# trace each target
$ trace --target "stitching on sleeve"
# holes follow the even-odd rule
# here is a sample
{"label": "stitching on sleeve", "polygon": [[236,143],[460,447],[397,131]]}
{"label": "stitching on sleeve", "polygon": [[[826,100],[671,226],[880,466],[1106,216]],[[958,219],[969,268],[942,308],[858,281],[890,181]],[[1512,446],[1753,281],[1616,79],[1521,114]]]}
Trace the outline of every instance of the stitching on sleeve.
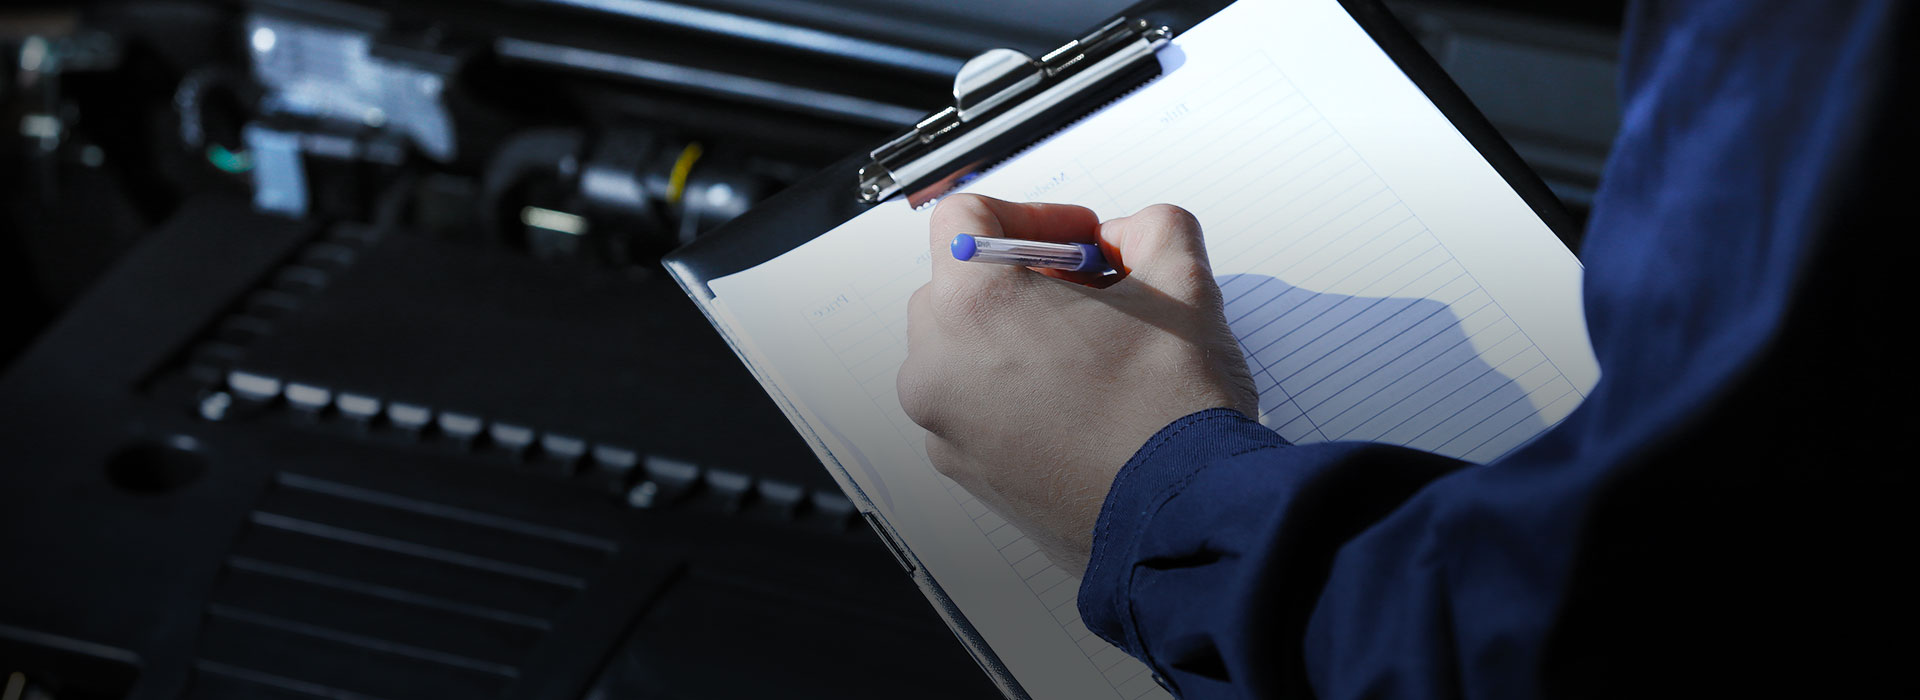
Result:
{"label": "stitching on sleeve", "polygon": [[1261,445],[1240,450],[1229,454],[1227,458],[1231,459],[1266,450],[1275,449],[1294,446],[1289,443],[1284,443],[1277,445]]}
{"label": "stitching on sleeve", "polygon": [[[1131,601],[1131,592],[1141,567],[1134,565],[1128,573],[1127,594],[1121,601],[1126,608],[1128,626],[1132,644],[1139,649],[1142,661],[1157,670],[1158,666],[1139,634],[1139,620]],[[1202,474],[1214,466],[1215,462],[1207,462],[1177,482],[1161,490],[1150,503],[1146,518],[1150,521],[1181,492]],[[1287,446],[1283,445],[1264,445],[1231,453],[1229,459],[1264,450]],[[1172,682],[1170,675],[1167,682]],[[1210,417],[1227,417],[1223,415]]]}
{"label": "stitching on sleeve", "polygon": [[[1139,633],[1139,619],[1130,599],[1139,570],[1139,566],[1133,566],[1128,569],[1125,588],[1117,601],[1124,608],[1125,620],[1122,632],[1132,646],[1138,649],[1143,662],[1158,671],[1158,666]],[[1144,450],[1128,467],[1132,467],[1151,459],[1163,445],[1171,441],[1187,429],[1206,421],[1230,419],[1234,414],[1227,413],[1225,409],[1212,409],[1188,416],[1187,423],[1169,432],[1163,430],[1164,438]],[[1211,464],[1203,464],[1174,484],[1162,489],[1146,502],[1148,506],[1143,519],[1150,522],[1172,497],[1185,487],[1201,472],[1205,471]],[[1109,521],[1102,524],[1101,531],[1095,534],[1097,538],[1104,538]],[[1120,481],[1116,479],[1114,489],[1120,488]]]}
{"label": "stitching on sleeve", "polygon": [[[1125,465],[1114,483],[1110,488],[1110,492],[1119,490],[1130,481],[1138,466],[1152,459],[1162,447],[1187,429],[1204,421],[1227,417],[1217,412],[1224,409],[1210,409],[1185,416],[1155,436],[1143,450]],[[1104,541],[1111,527],[1112,519],[1108,518],[1100,522],[1097,530],[1094,534],[1095,541]],[[1100,569],[1102,562],[1098,559],[1093,559],[1086,576],[1092,579]],[[1130,591],[1131,580],[1127,583]]]}

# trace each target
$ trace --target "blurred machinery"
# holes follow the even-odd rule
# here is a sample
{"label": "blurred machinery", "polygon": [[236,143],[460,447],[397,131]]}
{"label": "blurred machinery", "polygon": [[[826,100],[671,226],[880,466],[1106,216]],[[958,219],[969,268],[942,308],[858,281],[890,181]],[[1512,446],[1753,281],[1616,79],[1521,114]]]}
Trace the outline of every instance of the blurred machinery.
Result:
{"label": "blurred machinery", "polygon": [[[950,637],[751,377],[657,267],[659,256],[734,217],[812,170],[875,145],[940,103],[963,58],[999,45],[1038,52],[1126,7],[1124,0],[1058,2],[889,0],[127,0],[0,9],[0,263],[0,563],[0,698],[424,697],[619,698],[992,696],[995,692]],[[1611,59],[1620,3],[1405,2],[1389,2],[1563,198],[1580,211],[1590,202],[1615,120]]]}

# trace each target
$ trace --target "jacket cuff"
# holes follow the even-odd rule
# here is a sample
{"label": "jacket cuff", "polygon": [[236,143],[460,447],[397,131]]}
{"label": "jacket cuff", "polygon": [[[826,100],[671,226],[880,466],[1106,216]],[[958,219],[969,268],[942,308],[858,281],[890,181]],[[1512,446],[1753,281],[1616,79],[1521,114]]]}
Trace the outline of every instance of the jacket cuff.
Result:
{"label": "jacket cuff", "polygon": [[1131,591],[1141,535],[1149,529],[1156,513],[1183,490],[1193,477],[1209,464],[1252,451],[1289,444],[1276,433],[1233,409],[1217,408],[1194,413],[1172,422],[1149,439],[1119,472],[1106,497],[1095,526],[1091,557],[1079,591],[1078,606],[1083,622],[1098,636],[1152,665],[1145,652],[1131,610]]}

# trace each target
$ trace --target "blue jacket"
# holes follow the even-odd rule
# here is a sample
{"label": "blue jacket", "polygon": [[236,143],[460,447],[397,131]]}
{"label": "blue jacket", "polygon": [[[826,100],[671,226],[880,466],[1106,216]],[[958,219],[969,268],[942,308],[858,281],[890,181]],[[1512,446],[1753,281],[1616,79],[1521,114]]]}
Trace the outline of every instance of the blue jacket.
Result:
{"label": "blue jacket", "polygon": [[1593,697],[1895,694],[1920,697],[1920,631],[1914,613],[1920,511],[1909,444],[1920,429],[1909,336],[1914,322],[1916,151],[1920,117],[1904,104],[1914,92],[1916,5],[1906,0],[1809,2],[1703,1],[1635,4],[1624,39],[1624,120],[1583,247],[1587,319],[1604,378],[1576,413],[1536,442],[1494,463],[1476,467],[1402,448],[1350,442],[1293,446],[1241,415],[1220,409],[1187,416],[1162,430],[1123,468],[1103,509],[1079,603],[1094,631],[1150,664],[1161,683],[1184,697]]}

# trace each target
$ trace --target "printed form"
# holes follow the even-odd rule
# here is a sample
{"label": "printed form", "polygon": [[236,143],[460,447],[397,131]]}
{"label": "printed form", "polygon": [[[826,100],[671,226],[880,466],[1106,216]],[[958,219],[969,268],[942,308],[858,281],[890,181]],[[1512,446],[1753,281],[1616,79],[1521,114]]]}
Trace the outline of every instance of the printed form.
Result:
{"label": "printed form", "polygon": [[[1522,446],[1567,416],[1599,380],[1581,310],[1579,262],[1334,0],[1241,0],[1173,41],[1160,55],[1166,75],[968,184],[963,190],[1009,200],[1079,203],[1107,220],[1165,201],[1191,210],[1202,224],[1232,327],[1260,387],[1260,421],[1294,443],[1342,440],[1389,442],[1485,463]],[[1147,669],[1089,632],[1077,614],[1078,579],[1052,566],[1021,533],[932,469],[924,453],[924,432],[905,417],[895,395],[895,376],[904,359],[907,298],[930,277],[929,212],[895,199],[760,267],[713,281],[713,315],[796,422],[867,498],[1032,698],[1164,698]]]}

